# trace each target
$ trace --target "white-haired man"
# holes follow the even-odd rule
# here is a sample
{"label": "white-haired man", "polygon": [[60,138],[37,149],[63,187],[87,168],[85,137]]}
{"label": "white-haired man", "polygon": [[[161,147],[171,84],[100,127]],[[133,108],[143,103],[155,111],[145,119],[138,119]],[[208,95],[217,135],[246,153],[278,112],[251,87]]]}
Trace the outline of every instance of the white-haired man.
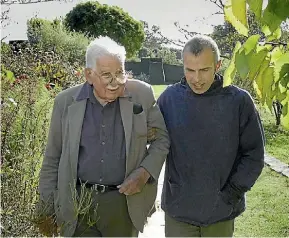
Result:
{"label": "white-haired man", "polygon": [[263,130],[259,116],[251,97],[246,91],[234,86],[223,87],[223,77],[217,73],[221,65],[220,54],[217,44],[211,37],[196,35],[185,44],[183,51],[184,77],[177,83],[167,88],[159,98],[158,103],[163,114],[171,141],[170,151],[166,163],[166,169],[162,197],[162,207],[165,212],[165,232],[167,237],[232,237],[234,230],[234,219],[245,210],[245,194],[254,184],[261,172],[264,165],[264,145]]}
{"label": "white-haired man", "polygon": [[[46,151],[41,170],[39,188],[42,204],[49,208],[43,215],[42,223],[38,225],[41,231],[45,230],[45,226],[55,217],[61,236],[93,236],[130,237],[138,235],[138,231],[142,232],[146,219],[152,208],[156,197],[158,176],[169,149],[169,139],[163,118],[154,98],[152,87],[145,83],[135,80],[127,80],[124,71],[125,49],[107,37],[103,37],[95,40],[88,46],[86,54],[85,83],[61,92],[55,99]],[[148,141],[148,136],[150,131],[154,132]]]}

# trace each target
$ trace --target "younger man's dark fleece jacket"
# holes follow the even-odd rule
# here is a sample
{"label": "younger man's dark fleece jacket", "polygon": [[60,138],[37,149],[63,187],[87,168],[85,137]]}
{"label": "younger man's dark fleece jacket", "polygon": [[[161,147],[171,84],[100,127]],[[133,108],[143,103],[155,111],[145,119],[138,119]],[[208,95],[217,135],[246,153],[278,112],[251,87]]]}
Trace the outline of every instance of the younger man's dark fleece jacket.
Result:
{"label": "younger man's dark fleece jacket", "polygon": [[223,87],[223,77],[217,74],[214,82],[208,91],[203,94],[196,94],[190,89],[184,77],[180,82],[168,87],[159,98],[158,103],[164,117],[171,141],[170,151],[166,163],[165,179],[162,196],[162,209],[170,216],[177,220],[199,226],[206,226],[217,222],[235,218],[245,210],[245,194],[254,184],[261,172],[264,165],[264,137],[263,130],[258,113],[250,96],[246,91],[234,86]]}

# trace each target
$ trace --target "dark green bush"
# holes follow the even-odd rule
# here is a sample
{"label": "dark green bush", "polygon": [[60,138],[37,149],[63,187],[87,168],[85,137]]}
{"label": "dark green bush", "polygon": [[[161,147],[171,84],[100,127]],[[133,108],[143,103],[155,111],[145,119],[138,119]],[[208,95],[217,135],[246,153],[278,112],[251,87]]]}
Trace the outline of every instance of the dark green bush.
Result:
{"label": "dark green bush", "polygon": [[88,1],[90,2],[81,3],[74,7],[66,16],[64,22],[67,27],[72,31],[82,32],[91,36],[96,37],[103,36],[107,36],[111,38],[117,42],[125,47],[127,52],[127,56],[130,57],[134,55],[141,47],[145,37],[142,23],[138,21],[133,18],[127,13],[120,8],[116,6],[109,6],[105,4],[101,4],[96,1]]}

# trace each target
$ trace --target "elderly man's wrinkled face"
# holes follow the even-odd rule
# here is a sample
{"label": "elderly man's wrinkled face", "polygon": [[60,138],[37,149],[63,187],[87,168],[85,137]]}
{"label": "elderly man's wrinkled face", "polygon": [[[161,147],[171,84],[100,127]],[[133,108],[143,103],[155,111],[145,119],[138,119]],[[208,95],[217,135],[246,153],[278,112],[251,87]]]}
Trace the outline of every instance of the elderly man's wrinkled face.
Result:
{"label": "elderly man's wrinkled face", "polygon": [[185,76],[188,84],[193,91],[198,94],[202,94],[208,90],[212,84],[214,80],[215,74],[218,70],[221,64],[220,60],[216,65],[213,51],[209,48],[205,48],[199,55],[195,55],[187,51],[185,51],[183,55],[184,71]]}
{"label": "elderly man's wrinkled face", "polygon": [[124,85],[126,81],[126,77],[125,77],[123,65],[119,58],[113,55],[106,55],[99,58],[96,63],[96,70],[86,68],[85,72],[86,78],[89,84],[93,85],[94,89],[94,94],[102,100],[106,102],[111,102],[115,100],[120,96],[123,95],[124,89]]}

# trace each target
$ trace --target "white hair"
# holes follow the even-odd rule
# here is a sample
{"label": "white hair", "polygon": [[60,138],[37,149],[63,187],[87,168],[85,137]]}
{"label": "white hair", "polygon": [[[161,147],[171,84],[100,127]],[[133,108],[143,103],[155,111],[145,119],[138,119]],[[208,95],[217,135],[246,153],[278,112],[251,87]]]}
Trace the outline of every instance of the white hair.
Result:
{"label": "white hair", "polygon": [[124,47],[118,44],[110,38],[108,37],[99,37],[90,43],[86,51],[86,66],[87,68],[96,69],[96,62],[101,56],[112,55],[118,57],[124,66],[126,54],[126,51]]}

